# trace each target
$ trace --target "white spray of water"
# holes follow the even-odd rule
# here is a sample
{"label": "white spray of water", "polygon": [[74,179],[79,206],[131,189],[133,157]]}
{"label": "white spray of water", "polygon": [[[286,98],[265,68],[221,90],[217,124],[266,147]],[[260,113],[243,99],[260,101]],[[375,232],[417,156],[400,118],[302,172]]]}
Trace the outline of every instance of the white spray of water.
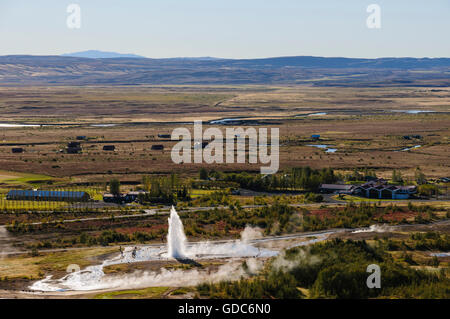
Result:
{"label": "white spray of water", "polygon": [[381,233],[385,232],[390,231],[390,227],[389,226],[381,225],[372,225],[368,228],[362,229],[351,232],[354,233],[359,233],[374,232]]}
{"label": "white spray of water", "polygon": [[169,226],[168,234],[167,238],[168,242],[168,256],[173,258],[186,259],[186,242],[187,240],[184,231],[183,225],[180,218],[177,213],[174,207],[172,205],[170,213],[170,216],[168,220]]}
{"label": "white spray of water", "polygon": [[13,247],[12,244],[12,240],[5,226],[0,226],[0,259],[4,258],[9,252],[11,252],[19,250],[19,249]]}
{"label": "white spray of water", "polygon": [[246,225],[245,229],[241,233],[241,240],[246,243],[250,241],[250,240],[262,238],[263,236],[263,231],[261,228],[257,227],[253,227],[249,225]]}

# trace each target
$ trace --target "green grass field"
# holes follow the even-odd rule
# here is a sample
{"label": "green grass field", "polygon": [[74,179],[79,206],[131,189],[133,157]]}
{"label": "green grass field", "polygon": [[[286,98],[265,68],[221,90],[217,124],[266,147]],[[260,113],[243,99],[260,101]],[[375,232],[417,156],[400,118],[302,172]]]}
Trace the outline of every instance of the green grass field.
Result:
{"label": "green grass field", "polygon": [[42,184],[42,182],[55,182],[58,180],[53,177],[41,174],[24,173],[7,171],[0,170],[0,183],[12,186],[33,186]]}
{"label": "green grass field", "polygon": [[38,211],[43,211],[52,210],[64,207],[69,204],[65,202],[49,201],[37,201],[15,200],[6,200],[4,196],[0,201],[0,211],[21,211],[25,210]]}
{"label": "green grass field", "polygon": [[93,248],[91,249],[79,249],[67,251],[50,253],[39,253],[39,255],[34,257],[27,255],[17,256],[6,258],[0,258],[0,278],[6,278],[10,279],[19,278],[43,278],[46,273],[56,271],[66,271],[67,267],[72,264],[76,264],[83,268],[92,264],[93,263],[92,259],[93,257],[117,251],[117,248]]}
{"label": "green grass field", "polygon": [[144,298],[142,299],[153,298],[162,298],[163,294],[167,293],[170,288],[166,287],[149,287],[149,288],[138,290],[130,290],[116,291],[104,293],[95,296],[95,299],[119,299],[123,298],[130,299],[139,299]]}
{"label": "green grass field", "polygon": [[196,189],[192,189],[191,192],[191,197],[194,198],[200,197],[206,195],[208,195],[214,192],[214,190]]}

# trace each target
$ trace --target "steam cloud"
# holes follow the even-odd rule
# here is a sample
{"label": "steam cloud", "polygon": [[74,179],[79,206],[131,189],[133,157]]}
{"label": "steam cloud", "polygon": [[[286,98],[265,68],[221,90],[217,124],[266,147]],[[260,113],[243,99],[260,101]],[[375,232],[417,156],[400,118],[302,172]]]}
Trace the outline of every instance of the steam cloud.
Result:
{"label": "steam cloud", "polygon": [[357,230],[352,232],[353,233],[357,233],[374,232],[381,233],[390,231],[391,228],[389,226],[383,225],[378,225],[374,224],[376,225],[371,225],[369,228]]}

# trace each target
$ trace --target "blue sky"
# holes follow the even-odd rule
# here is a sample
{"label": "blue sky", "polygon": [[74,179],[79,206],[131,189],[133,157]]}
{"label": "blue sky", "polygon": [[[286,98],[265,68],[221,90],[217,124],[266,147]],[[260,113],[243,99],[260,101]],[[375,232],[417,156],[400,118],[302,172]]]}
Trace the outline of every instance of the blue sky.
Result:
{"label": "blue sky", "polygon": [[[137,54],[149,57],[211,56],[229,58],[250,58],[299,55],[365,57],[369,58],[393,56],[438,57],[450,57],[450,0],[312,0],[308,1],[296,0],[131,0],[0,0],[0,55],[13,54],[58,54],[93,49]],[[381,29],[370,29],[366,27],[367,6],[373,2],[381,6]],[[81,6],[81,29],[69,29],[66,25],[67,14],[66,9],[71,2]]]}

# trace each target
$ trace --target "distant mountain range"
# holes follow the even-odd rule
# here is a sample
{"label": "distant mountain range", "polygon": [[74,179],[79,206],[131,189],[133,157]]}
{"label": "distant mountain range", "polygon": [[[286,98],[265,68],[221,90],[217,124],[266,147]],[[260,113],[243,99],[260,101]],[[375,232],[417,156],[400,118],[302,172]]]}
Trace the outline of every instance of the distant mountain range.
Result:
{"label": "distant mountain range", "polygon": [[223,59],[210,57],[151,59],[132,54],[122,54],[111,52],[86,51],[60,56],[36,56],[22,55],[0,56],[0,85],[128,85],[151,84],[297,84],[323,86],[450,86],[450,58],[390,58],[368,59],[301,56],[293,57],[280,57],[257,59]]}
{"label": "distant mountain range", "polygon": [[[114,52],[101,51],[97,50],[89,50],[83,51],[78,52],[61,54],[60,56],[72,57],[87,58],[97,59],[112,58],[146,58],[146,57],[134,54],[126,54]],[[165,60],[191,60],[204,61],[221,60],[220,58],[210,57],[177,57],[173,58],[165,58]]]}
{"label": "distant mountain range", "polygon": [[145,57],[133,54],[125,54],[113,52],[108,52],[96,50],[88,50],[86,51],[77,52],[71,53],[61,54],[61,56],[73,57],[88,58],[96,58],[94,59],[103,58],[145,58]]}

